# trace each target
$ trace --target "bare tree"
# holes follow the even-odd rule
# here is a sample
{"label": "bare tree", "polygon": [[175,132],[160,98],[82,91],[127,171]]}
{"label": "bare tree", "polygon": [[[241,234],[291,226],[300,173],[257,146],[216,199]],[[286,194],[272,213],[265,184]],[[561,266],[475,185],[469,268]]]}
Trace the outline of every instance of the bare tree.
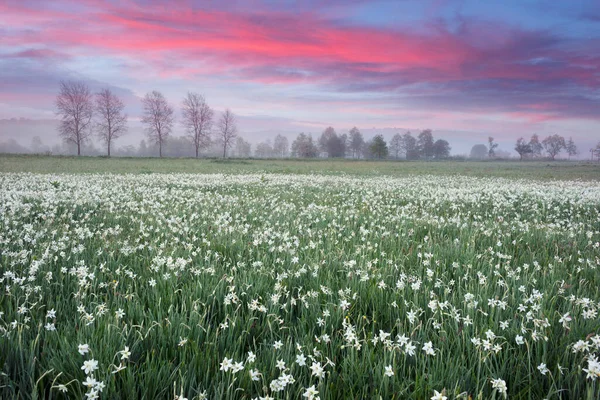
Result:
{"label": "bare tree", "polygon": [[93,112],[93,106],[92,95],[88,87],[84,82],[72,81],[62,81],[60,84],[60,92],[56,100],[57,115],[61,116],[61,121],[59,127],[59,133],[65,142],[77,145],[77,154],[81,156],[81,146],[91,135],[91,127]]}
{"label": "bare tree", "polygon": [[520,160],[523,160],[523,157],[533,153],[533,151],[531,143],[529,143],[525,142],[524,138],[522,137],[517,140],[515,147],[515,151],[519,154],[520,158]]}
{"label": "bare tree", "polygon": [[227,149],[233,144],[233,140],[237,137],[236,119],[233,113],[228,109],[222,114],[222,115],[218,123],[218,130],[219,140],[223,148],[223,158],[225,158],[227,154]]}
{"label": "bare tree", "polygon": [[95,109],[97,117],[96,125],[97,133],[101,139],[107,146],[107,154],[110,158],[111,152],[111,146],[112,142],[120,137],[127,132],[127,115],[123,113],[125,105],[109,88],[105,88],[96,94],[96,100]]}
{"label": "bare tree", "polygon": [[159,156],[162,157],[162,147],[171,133],[174,120],[174,113],[173,109],[167,102],[163,94],[157,91],[152,91],[151,93],[147,93],[142,100],[144,112],[141,122],[147,125],[146,130],[149,139],[159,146]]}
{"label": "bare tree", "polygon": [[362,149],[364,148],[365,142],[363,136],[357,127],[353,127],[349,132],[349,147],[352,151],[353,158],[357,157],[360,158]]}
{"label": "bare tree", "polygon": [[389,148],[392,155],[393,155],[395,159],[399,159],[400,154],[402,153],[403,145],[403,136],[398,133],[396,133],[391,139]]}
{"label": "bare tree", "polygon": [[529,144],[531,149],[531,153],[533,157],[541,157],[542,155],[543,146],[539,139],[539,137],[537,134],[533,134],[531,137]]}
{"label": "bare tree", "polygon": [[579,154],[579,151],[575,143],[572,138],[571,136],[566,143],[566,145],[565,143],[567,154],[568,152],[569,159],[573,156],[575,156]]}
{"label": "bare tree", "polygon": [[238,157],[245,158],[247,158],[251,156],[252,149],[251,148],[251,144],[240,137],[237,137],[235,142],[235,151]]}
{"label": "bare tree", "polygon": [[276,154],[278,157],[282,157],[283,158],[287,156],[289,151],[289,143],[288,138],[280,134],[278,134],[275,138],[273,144],[273,150]]}
{"label": "bare tree", "polygon": [[489,149],[488,152],[488,156],[491,158],[495,157],[496,154],[495,151],[498,146],[498,143],[495,142],[493,137],[489,136],[491,137],[488,137],[488,145]]}
{"label": "bare tree", "polygon": [[273,146],[271,144],[270,140],[266,140],[266,141],[260,143],[256,145],[256,148],[254,153],[256,157],[261,158],[268,158],[273,156],[274,152]]}
{"label": "bare tree", "polygon": [[196,158],[198,158],[200,149],[207,147],[210,143],[210,138],[213,115],[213,111],[207,103],[202,95],[193,92],[189,92],[183,102],[182,112],[183,116],[183,125],[187,128],[188,136],[194,145],[195,149]]}
{"label": "bare tree", "polygon": [[542,142],[543,148],[548,154],[551,160],[555,160],[556,155],[558,155],[566,146],[565,139],[561,136],[556,134],[546,137]]}

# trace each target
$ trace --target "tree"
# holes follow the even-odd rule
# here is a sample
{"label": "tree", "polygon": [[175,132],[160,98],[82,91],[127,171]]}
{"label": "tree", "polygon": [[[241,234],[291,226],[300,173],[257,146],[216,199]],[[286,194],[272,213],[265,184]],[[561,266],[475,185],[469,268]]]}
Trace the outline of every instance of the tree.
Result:
{"label": "tree", "polygon": [[198,158],[200,149],[206,148],[210,143],[211,129],[213,117],[213,111],[206,102],[204,97],[198,93],[188,92],[183,101],[182,110],[183,125],[185,126],[188,136],[194,145],[196,158]]}
{"label": "tree", "polygon": [[288,138],[280,134],[278,134],[275,138],[273,144],[273,150],[276,155],[276,156],[284,158],[287,157],[289,150],[289,143]]}
{"label": "tree", "polygon": [[93,98],[88,86],[85,83],[76,81],[62,81],[60,84],[60,92],[56,100],[57,115],[61,118],[59,126],[59,134],[66,143],[77,145],[77,156],[81,155],[81,147],[91,135],[91,128],[93,112]]}
{"label": "tree", "polygon": [[431,129],[426,129],[419,134],[417,138],[417,147],[419,154],[419,156],[423,157],[427,159],[431,158],[434,154],[434,141]]}
{"label": "tree", "polygon": [[365,144],[363,136],[357,127],[353,127],[349,132],[349,147],[352,152],[352,158],[359,157],[360,159],[361,152]]}
{"label": "tree", "polygon": [[149,157],[150,155],[150,151],[149,153],[148,147],[145,140],[143,138],[140,142],[137,153],[139,157]]}
{"label": "tree", "polygon": [[33,153],[39,154],[43,152],[44,150],[44,145],[40,137],[41,136],[34,136],[32,139],[31,145],[31,149]]}
{"label": "tree", "polygon": [[410,131],[407,131],[403,136],[403,143],[404,151],[407,160],[415,160],[419,158],[419,153],[417,145],[417,140],[412,135]]}
{"label": "tree", "polygon": [[333,127],[327,127],[323,132],[319,140],[319,147],[321,151],[327,153],[327,158],[341,157],[345,157],[345,139],[337,135]]}
{"label": "tree", "polygon": [[451,148],[448,141],[442,139],[438,139],[434,144],[434,157],[437,159],[441,159],[448,158],[450,154],[450,152]]}
{"label": "tree", "polygon": [[494,142],[494,138],[490,136],[489,138],[488,136],[488,148],[489,148],[488,152],[488,156],[491,158],[495,157],[495,150],[498,146],[498,143]]}
{"label": "tree", "polygon": [[247,158],[251,156],[251,144],[243,139],[242,137],[238,137],[236,138],[235,147],[235,152],[237,156],[243,158]]}
{"label": "tree", "polygon": [[542,141],[542,145],[544,149],[551,159],[554,160],[556,156],[564,149],[566,148],[565,138],[561,136],[556,134],[547,137]]}
{"label": "tree", "polygon": [[531,150],[531,154],[535,157],[541,157],[543,148],[542,144],[540,142],[539,138],[537,134],[533,134],[531,138],[529,143]]}
{"label": "tree", "polygon": [[237,137],[237,133],[236,120],[235,115],[229,110],[231,109],[227,109],[223,113],[218,123],[218,132],[220,144],[222,145],[223,151],[223,158],[226,158],[227,150],[233,144],[233,140]]}
{"label": "tree", "polygon": [[590,150],[592,154],[592,161],[594,160],[594,156],[595,156],[599,159],[597,160],[600,161],[600,143],[599,141],[595,148],[590,149]]}
{"label": "tree", "polygon": [[470,158],[476,159],[480,159],[480,160],[484,158],[488,155],[488,147],[484,144],[477,144],[472,147],[470,154]]}
{"label": "tree", "polygon": [[105,88],[96,94],[96,98],[95,109],[97,117],[96,126],[97,133],[100,139],[106,144],[108,158],[111,154],[111,144],[117,139],[127,132],[127,116],[124,112],[125,105],[109,88]]}
{"label": "tree", "polygon": [[403,136],[398,133],[396,133],[392,138],[390,142],[390,149],[391,153],[395,159],[399,159],[400,154],[403,152],[403,147],[404,145],[403,140]]}
{"label": "tree", "polygon": [[292,155],[297,157],[304,158],[312,158],[318,156],[318,149],[313,140],[311,135],[307,135],[301,132],[292,144]]}
{"label": "tree", "polygon": [[256,147],[255,152],[255,156],[261,158],[265,158],[272,157],[273,153],[273,148],[270,143],[271,142],[267,140],[267,141],[259,143]]}
{"label": "tree", "polygon": [[171,133],[174,121],[174,110],[168,103],[162,93],[157,91],[153,91],[146,94],[142,100],[143,110],[144,112],[140,122],[146,125],[146,133],[149,140],[158,146],[159,150],[159,157],[162,157],[162,152],[163,146]]}
{"label": "tree", "polygon": [[569,158],[569,159],[573,156],[575,156],[579,154],[579,152],[576,145],[573,140],[571,136],[566,143],[566,150],[568,154]]}
{"label": "tree", "polygon": [[377,134],[372,140],[369,146],[369,151],[375,158],[382,159],[388,156],[388,149],[387,144],[381,134]]}
{"label": "tree", "polygon": [[525,142],[524,138],[522,137],[517,140],[515,147],[515,151],[520,155],[520,160],[523,160],[523,157],[529,154],[532,154],[533,152],[532,148],[530,143]]}

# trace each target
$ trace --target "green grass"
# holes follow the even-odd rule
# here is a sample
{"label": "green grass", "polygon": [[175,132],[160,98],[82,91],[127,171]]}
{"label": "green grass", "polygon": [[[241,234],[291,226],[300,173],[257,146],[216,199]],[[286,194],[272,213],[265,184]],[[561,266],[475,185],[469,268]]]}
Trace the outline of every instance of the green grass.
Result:
{"label": "green grass", "polygon": [[[191,399],[253,399],[269,395],[276,399],[300,399],[312,385],[323,399],[429,399],[438,390],[451,399],[503,399],[491,385],[494,378],[505,381],[509,399],[599,399],[599,379],[586,378],[586,371],[600,352],[600,183],[568,180],[565,171],[597,167],[563,163],[552,166],[564,174],[561,181],[530,180],[531,176],[542,177],[543,163],[422,163],[241,160],[221,162],[188,160],[4,157],[0,187],[0,398],[35,399],[81,398],[90,393],[82,366],[85,360],[98,360],[98,369],[89,375],[104,385],[100,398],[172,399],[179,395]],[[518,168],[529,169],[524,179],[474,178],[488,169],[504,177],[516,175]],[[243,364],[241,372],[222,371],[220,365],[226,358]],[[288,374],[294,379],[278,392],[270,386]],[[313,362],[325,368],[322,379],[312,374]],[[329,165],[338,168],[332,173],[307,174]],[[144,166],[162,172],[129,174]],[[422,348],[430,341],[436,353],[428,356]],[[89,344],[90,353],[78,354],[79,344]],[[470,176],[447,176],[469,167]],[[298,174],[277,174],[279,168],[292,168]],[[260,373],[258,382],[250,379],[253,369]],[[306,366],[296,362],[298,355],[306,356]],[[11,173],[19,168],[41,173]],[[121,360],[126,346],[132,355]],[[392,367],[393,376],[385,376],[386,367]],[[537,367],[547,364],[545,376]],[[251,363],[248,351],[257,356]],[[211,174],[190,174],[202,170]]]}
{"label": "green grass", "polygon": [[304,174],[316,173],[323,174],[346,174],[366,176],[382,175],[397,176],[432,175],[442,175],[447,176],[462,175],[480,177],[496,177],[553,180],[600,180],[600,164],[587,162],[547,161],[445,161],[435,162],[409,161],[319,160],[278,159],[260,160],[230,160],[134,158],[75,157],[15,155],[0,155],[0,172],[65,173],[223,173],[281,173]]}

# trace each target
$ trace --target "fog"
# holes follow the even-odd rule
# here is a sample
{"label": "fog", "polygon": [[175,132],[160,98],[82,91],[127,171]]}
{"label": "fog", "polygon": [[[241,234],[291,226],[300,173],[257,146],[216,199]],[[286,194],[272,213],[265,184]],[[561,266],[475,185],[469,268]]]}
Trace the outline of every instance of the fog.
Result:
{"label": "fog", "polygon": [[[0,153],[41,153],[59,155],[76,155],[76,148],[64,143],[58,135],[58,120],[52,119],[0,118]],[[296,123],[282,119],[274,121],[269,117],[252,117],[238,116],[239,136],[251,144],[253,152],[258,143],[268,141],[272,142],[276,135],[280,134],[288,138],[290,145],[299,133],[303,132],[312,135],[316,141],[327,125],[323,124],[313,124],[313,126],[300,126]],[[410,128],[371,128],[358,126],[366,141],[378,134],[382,134],[388,143],[394,134],[409,131],[415,136],[423,129],[432,128],[435,139],[443,139],[449,141],[451,148],[451,156],[468,156],[472,147],[478,144],[487,144],[488,134],[462,131],[438,129],[434,127]],[[131,118],[128,123],[128,133],[114,142],[110,153],[115,156],[158,156],[158,150],[148,140],[144,132],[144,128],[138,119]],[[194,157],[194,150],[185,136],[185,128],[176,122],[172,135],[167,143],[164,154],[168,157]],[[494,140],[500,144],[496,152],[499,157],[519,157],[514,150],[515,140],[522,135],[507,134],[502,136],[496,135]],[[583,137],[573,136],[580,154],[572,159],[590,159],[590,149],[596,146],[600,137]],[[106,146],[95,137],[82,148],[82,154],[90,156],[106,155]],[[202,156],[219,156],[222,152],[221,148],[216,144],[202,152]],[[352,126],[340,127],[334,126],[338,134],[348,133]],[[568,157],[564,151],[556,158],[561,159]],[[273,124],[280,129],[269,129]],[[540,139],[546,136],[540,132]]]}

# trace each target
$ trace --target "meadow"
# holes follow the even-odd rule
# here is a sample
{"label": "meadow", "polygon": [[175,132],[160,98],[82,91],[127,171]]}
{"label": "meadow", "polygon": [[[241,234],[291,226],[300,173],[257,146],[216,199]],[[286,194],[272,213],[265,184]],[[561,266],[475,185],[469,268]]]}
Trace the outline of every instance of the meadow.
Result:
{"label": "meadow", "polygon": [[216,173],[239,174],[257,173],[304,174],[370,176],[421,176],[425,175],[448,176],[497,177],[507,178],[545,180],[573,180],[596,181],[600,180],[600,163],[585,161],[447,161],[434,162],[408,161],[399,161],[305,159],[232,159],[152,158],[121,158],[21,155],[0,154],[0,172],[65,173],[113,173],[117,174],[182,173],[194,173],[209,174]]}
{"label": "meadow", "polygon": [[265,161],[218,162],[207,160],[102,159],[2,156],[0,168],[0,397],[30,399],[95,398],[160,399],[596,399],[600,397],[600,184],[597,165],[574,163],[408,163]]}

